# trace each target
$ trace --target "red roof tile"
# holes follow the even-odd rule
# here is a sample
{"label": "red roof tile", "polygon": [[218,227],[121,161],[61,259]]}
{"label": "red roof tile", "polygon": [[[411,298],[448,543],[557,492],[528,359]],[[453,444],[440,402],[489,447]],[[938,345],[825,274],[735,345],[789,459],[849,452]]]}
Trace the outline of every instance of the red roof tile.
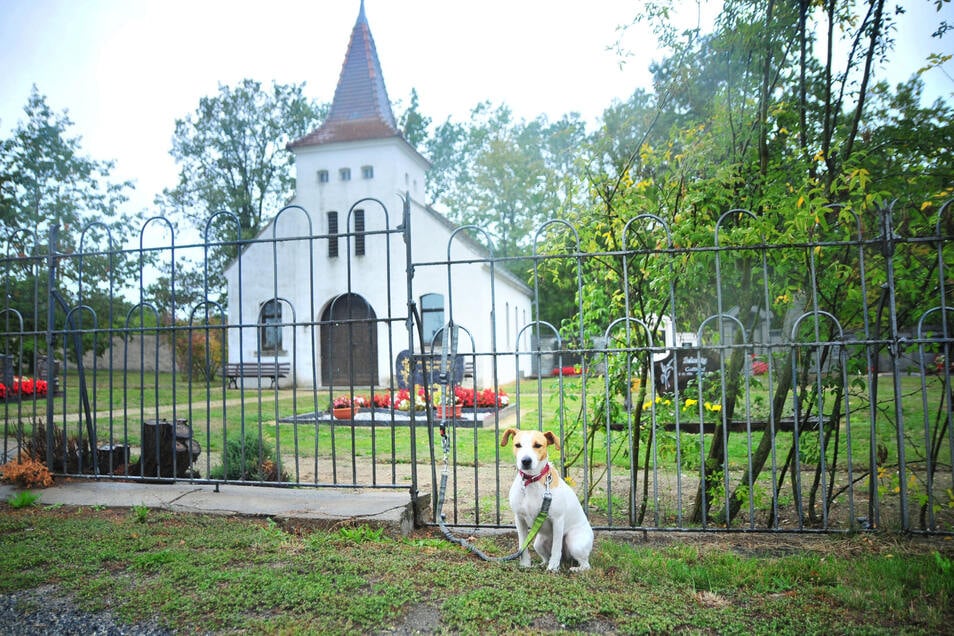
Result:
{"label": "red roof tile", "polygon": [[330,143],[394,137],[401,136],[392,111],[375,46],[365,14],[362,1],[357,20],[354,26],[334,97],[328,116],[318,129],[291,143],[287,147],[292,148]]}

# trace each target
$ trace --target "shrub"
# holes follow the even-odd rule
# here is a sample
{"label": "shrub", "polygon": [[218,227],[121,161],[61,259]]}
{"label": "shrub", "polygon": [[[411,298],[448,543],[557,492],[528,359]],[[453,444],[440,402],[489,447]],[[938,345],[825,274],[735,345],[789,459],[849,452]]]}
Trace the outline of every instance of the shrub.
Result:
{"label": "shrub", "polygon": [[36,487],[43,488],[51,486],[53,482],[52,476],[46,465],[29,455],[25,455],[18,459],[8,462],[0,467],[0,480],[11,483],[21,487],[30,488]]}
{"label": "shrub", "polygon": [[180,370],[188,374],[189,380],[200,380],[206,382],[211,382],[215,380],[217,372],[222,369],[226,358],[226,351],[223,330],[213,324],[211,327],[200,326],[175,337],[175,349],[178,363]]}
{"label": "shrub", "polygon": [[246,434],[245,438],[232,439],[227,442],[224,456],[225,460],[223,466],[219,466],[212,469],[210,476],[215,479],[266,481],[288,481],[288,476],[281,468],[280,462],[273,455],[274,451],[269,443],[260,439],[258,435],[250,432]]}

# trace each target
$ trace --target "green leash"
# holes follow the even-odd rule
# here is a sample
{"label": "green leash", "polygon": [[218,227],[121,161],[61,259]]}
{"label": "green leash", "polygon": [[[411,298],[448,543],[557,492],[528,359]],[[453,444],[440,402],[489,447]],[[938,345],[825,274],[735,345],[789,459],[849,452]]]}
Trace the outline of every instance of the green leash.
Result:
{"label": "green leash", "polygon": [[446,525],[446,516],[443,512],[443,507],[446,491],[448,472],[445,465],[441,478],[438,500],[438,523],[445,538],[449,541],[467,549],[485,561],[505,562],[518,559],[528,548],[548,517],[552,496],[549,490],[549,480],[544,494],[541,508],[534,521],[524,542],[515,553],[502,557],[493,557],[486,554],[477,547],[465,539],[455,536]]}
{"label": "green leash", "polygon": [[445,538],[449,541],[467,549],[485,561],[507,562],[518,559],[528,548],[548,518],[552,497],[550,490],[551,476],[547,475],[541,509],[537,515],[523,543],[515,553],[504,557],[493,557],[486,554],[477,547],[465,539],[455,536],[446,525],[446,516],[443,511],[449,470],[449,453],[450,445],[446,430],[446,421],[442,416],[440,426],[444,459],[444,464],[439,489],[437,506],[439,526]]}
{"label": "green leash", "polygon": [[[442,472],[437,502],[438,524],[445,538],[449,541],[467,549],[485,561],[505,562],[517,559],[525,552],[542,527],[548,516],[552,497],[549,486],[551,477],[547,477],[541,508],[525,540],[516,553],[503,557],[491,557],[465,539],[456,537],[446,525],[446,516],[443,511],[449,470],[449,455],[450,445],[446,428],[446,409],[442,409],[442,414],[439,427],[442,440],[444,467]],[[447,396],[448,343],[446,339],[442,346],[441,365],[441,378],[444,389],[442,396]],[[418,331],[418,339],[421,345],[421,350],[424,351],[423,325],[416,307],[412,305],[411,310],[416,320]],[[456,353],[457,327],[451,323],[447,328],[450,333],[451,349]],[[430,435],[433,431],[433,418],[430,406],[428,406],[427,417]],[[429,385],[425,382],[425,401],[430,405]]]}

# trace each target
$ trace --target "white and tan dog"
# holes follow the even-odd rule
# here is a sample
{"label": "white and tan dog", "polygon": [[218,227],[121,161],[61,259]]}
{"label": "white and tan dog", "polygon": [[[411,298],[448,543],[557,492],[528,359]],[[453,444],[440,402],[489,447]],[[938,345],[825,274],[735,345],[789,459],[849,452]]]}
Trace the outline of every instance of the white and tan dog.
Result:
{"label": "white and tan dog", "polygon": [[[500,444],[505,447],[512,437],[517,474],[510,491],[509,500],[517,526],[519,546],[523,544],[541,508],[545,491],[548,483],[552,497],[549,514],[534,540],[533,547],[551,572],[559,569],[563,558],[572,559],[578,564],[571,571],[581,571],[589,569],[589,556],[593,546],[594,534],[575,492],[562,480],[548,458],[548,447],[561,448],[559,439],[554,433],[510,428],[505,430]],[[527,568],[532,564],[528,549],[520,557],[520,565]]]}

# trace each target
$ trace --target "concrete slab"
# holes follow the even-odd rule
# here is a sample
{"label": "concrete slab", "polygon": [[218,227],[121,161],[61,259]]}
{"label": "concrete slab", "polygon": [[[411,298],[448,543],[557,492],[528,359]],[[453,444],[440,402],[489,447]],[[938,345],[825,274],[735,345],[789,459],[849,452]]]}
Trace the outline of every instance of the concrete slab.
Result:
{"label": "concrete slab", "polygon": [[[128,508],[143,506],[152,509],[191,513],[270,517],[285,526],[302,527],[326,527],[340,525],[364,524],[383,528],[391,534],[407,535],[415,528],[414,504],[408,490],[275,488],[227,484],[213,485],[208,484],[123,482],[107,480],[59,480],[53,487],[33,490],[39,495],[38,505],[98,506]],[[429,495],[418,497],[419,520],[429,519]],[[0,484],[0,499],[6,501],[20,490],[8,484]]]}

